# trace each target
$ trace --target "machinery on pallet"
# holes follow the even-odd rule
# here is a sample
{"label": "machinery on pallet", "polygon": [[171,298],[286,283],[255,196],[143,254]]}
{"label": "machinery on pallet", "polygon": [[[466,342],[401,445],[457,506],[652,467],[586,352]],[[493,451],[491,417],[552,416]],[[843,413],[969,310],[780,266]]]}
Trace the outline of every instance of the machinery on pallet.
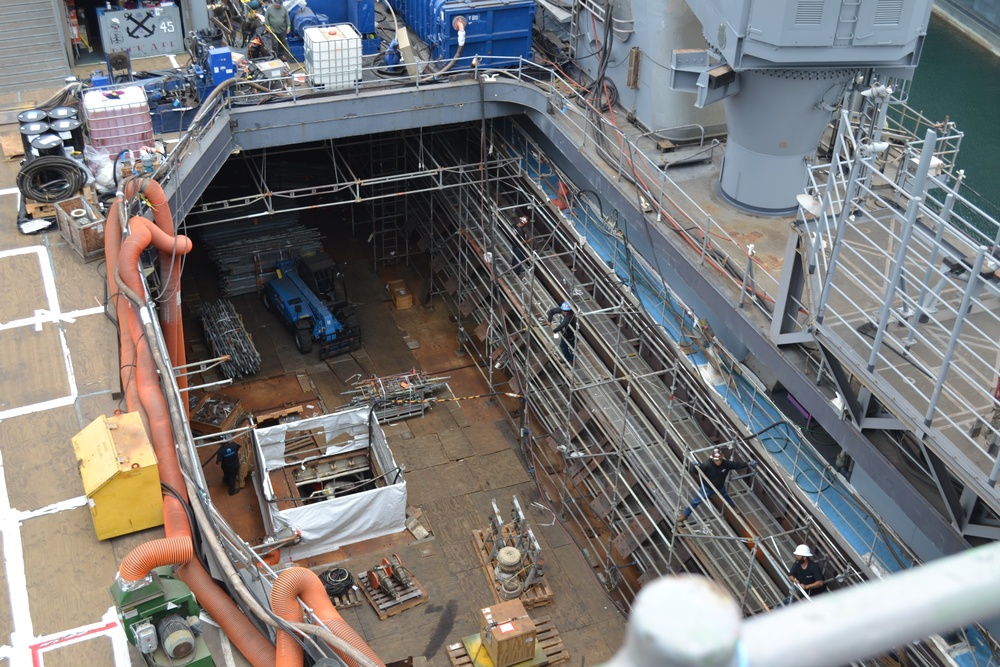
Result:
{"label": "machinery on pallet", "polygon": [[412,576],[408,569],[404,566],[397,555],[393,554],[390,559],[382,558],[382,563],[367,571],[368,582],[373,590],[381,591],[395,600],[399,599],[402,592],[411,587],[412,583]]}
{"label": "machinery on pallet", "polygon": [[[306,354],[312,351],[314,342],[318,342],[320,360],[361,347],[361,338],[356,316],[346,301],[336,303],[336,291],[332,286],[335,279],[327,272],[313,269],[318,266],[315,256],[311,258],[280,260],[277,265],[277,277],[264,284],[262,295],[265,306],[276,313],[294,334],[296,347],[301,353]],[[326,291],[314,292],[310,284],[318,290],[326,287]]]}
{"label": "machinery on pallet", "polygon": [[490,529],[476,539],[487,576],[495,582],[493,589],[499,600],[512,600],[521,598],[527,607],[541,606],[552,601],[552,591],[543,583],[544,571],[540,546],[527,522],[516,495],[512,500],[511,521],[504,522],[495,500],[491,501]]}
{"label": "machinery on pallet", "polygon": [[358,374],[350,383],[356,388],[344,393],[355,395],[351,400],[352,405],[367,404],[372,405],[379,422],[384,424],[414,416],[421,416],[431,407],[434,393],[439,390],[448,388],[448,376],[428,378],[424,372],[414,369],[408,372],[387,376],[362,378]]}
{"label": "machinery on pallet", "polygon": [[208,647],[201,634],[200,608],[188,586],[176,578],[172,566],[153,568],[146,577],[134,582],[127,582],[118,577],[109,589],[128,640],[142,653],[147,666],[155,667],[210,667],[214,665]]}
{"label": "machinery on pallet", "polygon": [[402,562],[398,555],[392,554],[391,558],[383,558],[379,564],[358,575],[358,581],[362,591],[372,605],[381,620],[427,601],[428,595],[409,569]]}

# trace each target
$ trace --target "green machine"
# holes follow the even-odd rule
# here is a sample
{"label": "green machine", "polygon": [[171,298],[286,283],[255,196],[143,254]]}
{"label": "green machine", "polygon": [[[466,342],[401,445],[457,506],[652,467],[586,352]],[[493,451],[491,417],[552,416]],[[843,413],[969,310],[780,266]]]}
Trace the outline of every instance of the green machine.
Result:
{"label": "green machine", "polygon": [[147,577],[134,582],[127,582],[118,577],[112,585],[110,591],[129,642],[138,648],[148,665],[155,667],[215,667],[204,638],[201,635],[200,608],[188,586],[176,578],[172,567],[166,566],[153,569]]}

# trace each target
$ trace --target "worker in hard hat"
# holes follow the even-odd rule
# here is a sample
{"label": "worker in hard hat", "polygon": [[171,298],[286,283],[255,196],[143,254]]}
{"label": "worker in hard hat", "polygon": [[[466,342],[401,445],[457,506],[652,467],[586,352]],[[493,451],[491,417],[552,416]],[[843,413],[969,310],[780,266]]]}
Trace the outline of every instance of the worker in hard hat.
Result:
{"label": "worker in hard hat", "polygon": [[730,507],[735,507],[735,503],[726,489],[726,480],[730,471],[756,467],[757,461],[751,460],[746,462],[734,460],[730,461],[725,459],[720,449],[716,448],[712,451],[710,460],[697,465],[700,474],[703,481],[697,495],[692,499],[690,503],[676,519],[678,523],[684,522],[701,503],[714,495],[717,491]]}
{"label": "worker in hard hat", "polygon": [[812,560],[813,555],[809,547],[803,543],[796,547],[793,553],[796,562],[790,569],[788,573],[790,582],[799,586],[811,597],[827,591],[824,575],[819,564]]}
{"label": "worker in hard hat", "polygon": [[[559,340],[560,349],[568,363],[572,365],[574,361],[574,352],[576,333],[576,315],[569,303],[565,301],[560,305],[547,311],[547,320],[550,326],[555,325],[553,332],[554,338]],[[562,318],[558,323],[554,323],[554,319],[558,316]]]}
{"label": "worker in hard hat", "polygon": [[223,483],[228,487],[229,495],[234,495],[238,493],[240,489],[239,481],[240,459],[240,445],[230,439],[223,443],[218,450],[216,454],[216,462],[222,467],[223,475]]}

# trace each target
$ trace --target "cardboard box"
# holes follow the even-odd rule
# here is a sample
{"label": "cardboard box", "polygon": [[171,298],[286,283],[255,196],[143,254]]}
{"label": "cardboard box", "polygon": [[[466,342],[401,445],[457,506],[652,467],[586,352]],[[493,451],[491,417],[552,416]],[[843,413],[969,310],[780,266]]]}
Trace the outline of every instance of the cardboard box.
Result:
{"label": "cardboard box", "polygon": [[494,667],[506,667],[535,658],[536,627],[518,598],[481,609],[481,639]]}
{"label": "cardboard box", "polygon": [[387,288],[392,298],[396,310],[403,310],[411,308],[413,305],[412,295],[407,288],[404,280],[394,280],[387,283]]}

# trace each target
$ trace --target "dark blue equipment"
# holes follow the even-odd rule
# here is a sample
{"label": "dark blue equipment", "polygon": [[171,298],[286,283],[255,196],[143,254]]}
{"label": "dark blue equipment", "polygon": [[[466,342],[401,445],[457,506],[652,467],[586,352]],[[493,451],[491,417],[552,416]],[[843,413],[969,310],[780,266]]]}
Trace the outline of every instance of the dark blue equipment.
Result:
{"label": "dark blue equipment", "polygon": [[465,42],[455,67],[469,68],[475,56],[481,57],[483,67],[499,67],[518,63],[521,59],[530,60],[532,56],[532,30],[535,11],[535,0],[512,0],[508,2],[491,0],[469,2],[452,0],[406,0],[401,11],[407,23],[431,48],[432,58],[447,63],[456,57],[460,47],[457,23],[465,22]]}
{"label": "dark blue equipment", "polygon": [[[265,283],[262,297],[267,308],[276,312],[282,320],[294,332],[296,348],[304,355],[312,351],[314,341],[320,343],[319,356],[323,359],[357,348],[361,345],[360,332],[353,309],[348,305],[345,293],[342,297],[338,292],[336,264],[327,256],[321,253],[313,256],[279,261],[277,277]],[[337,311],[339,318],[333,314]]]}

